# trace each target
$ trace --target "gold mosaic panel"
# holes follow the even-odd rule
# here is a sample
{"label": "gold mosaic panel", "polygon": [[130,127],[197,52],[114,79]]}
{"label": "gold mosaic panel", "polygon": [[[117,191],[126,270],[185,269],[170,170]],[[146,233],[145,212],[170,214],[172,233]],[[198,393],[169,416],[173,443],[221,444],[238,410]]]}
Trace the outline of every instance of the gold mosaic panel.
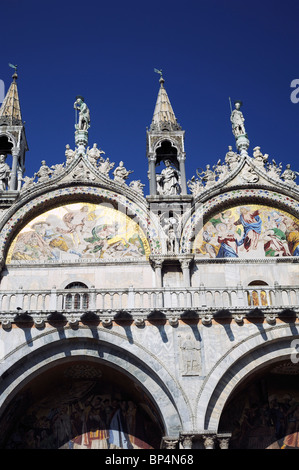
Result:
{"label": "gold mosaic panel", "polygon": [[287,213],[281,210],[262,205],[248,205],[233,207],[215,215],[211,218],[205,224],[196,237],[193,250],[197,257],[202,258],[259,258],[270,257],[299,256],[299,220]]}
{"label": "gold mosaic panel", "polygon": [[150,249],[146,236],[138,224],[124,213],[104,204],[94,204],[81,202],[58,207],[42,214],[35,218],[20,231],[13,241],[9,249],[6,261],[7,265],[14,262],[66,262],[89,260],[132,258],[149,257]]}

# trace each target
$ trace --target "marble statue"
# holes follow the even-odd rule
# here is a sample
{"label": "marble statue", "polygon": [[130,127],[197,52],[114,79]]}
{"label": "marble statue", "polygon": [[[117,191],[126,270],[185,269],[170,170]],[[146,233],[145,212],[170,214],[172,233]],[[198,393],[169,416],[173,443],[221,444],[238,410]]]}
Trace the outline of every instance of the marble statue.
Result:
{"label": "marble statue", "polygon": [[66,165],[69,165],[72,161],[75,156],[76,152],[74,150],[70,149],[70,145],[68,144],[67,143],[65,153],[66,161]]}
{"label": "marble statue", "polygon": [[78,110],[79,110],[79,119],[78,124],[74,125],[77,130],[83,130],[87,131],[90,126],[90,114],[89,109],[84,101],[84,97],[78,96],[74,104],[74,108]]}
{"label": "marble statue", "polygon": [[204,186],[201,180],[200,180],[194,176],[192,176],[190,180],[187,183],[187,185],[191,192],[193,196],[197,196],[199,194],[204,190]]}
{"label": "marble statue", "polygon": [[241,135],[246,135],[244,124],[245,119],[241,111],[240,110],[242,103],[241,101],[235,101],[235,109],[232,111],[231,115],[232,131],[234,135],[236,138]]}
{"label": "marble statue", "polygon": [[9,182],[11,171],[10,167],[9,166],[6,162],[6,155],[2,155],[4,154],[0,155],[0,188],[2,191],[6,190],[7,187]]}
{"label": "marble statue", "polygon": [[264,154],[264,156],[261,151],[259,146],[258,146],[253,149],[253,155],[255,162],[256,165],[260,167],[263,167],[267,160],[269,155],[268,154]]}
{"label": "marble statue", "polygon": [[229,174],[230,173],[230,169],[228,165],[225,163],[221,163],[221,160],[218,160],[218,161],[214,168],[213,166],[216,175],[218,176],[218,180],[219,182],[225,180]]}
{"label": "marble statue", "polygon": [[64,163],[60,164],[56,164],[51,166],[51,168],[53,171],[53,176],[57,176],[63,173],[64,169]]}
{"label": "marble statue", "polygon": [[285,171],[282,173],[281,177],[287,185],[288,184],[293,185],[297,184],[295,182],[296,177],[299,175],[299,172],[298,172],[291,170],[290,165],[291,164],[287,164],[286,167]]}
{"label": "marble statue", "polygon": [[267,167],[267,174],[272,178],[276,179],[280,179],[280,175],[282,170],[282,163],[280,162],[278,166],[276,162],[273,158],[271,163],[268,162]]}
{"label": "marble statue", "polygon": [[115,163],[114,162],[110,162],[109,158],[105,159],[107,160],[102,159],[100,160],[98,168],[101,173],[105,176],[109,178],[109,174],[110,170],[114,167]]}
{"label": "marble statue", "polygon": [[41,166],[39,170],[33,176],[38,178],[38,182],[43,182],[48,181],[48,180],[50,176],[53,172],[46,164],[45,160],[44,159],[41,163]]}
{"label": "marble statue", "polygon": [[121,184],[124,184],[127,179],[129,175],[130,174],[134,172],[130,170],[126,170],[122,161],[120,161],[119,166],[115,169],[113,173],[114,177],[114,181],[115,181]]}
{"label": "marble statue", "polygon": [[21,189],[23,191],[24,191],[34,184],[34,177],[30,177],[26,176],[23,179],[22,177],[23,185]]}
{"label": "marble statue", "polygon": [[239,155],[235,152],[232,150],[232,146],[228,146],[228,151],[225,156],[225,162],[228,166],[230,169],[236,166],[240,159],[240,155]]}
{"label": "marble statue", "polygon": [[179,194],[178,173],[176,169],[172,167],[170,160],[165,160],[165,168],[162,170],[161,175],[157,175],[157,188],[158,194],[167,195],[175,195]]}
{"label": "marble statue", "polygon": [[133,180],[135,181],[130,182],[129,187],[138,193],[142,195],[143,195],[143,188],[145,185],[140,182],[142,181],[138,180]]}
{"label": "marble statue", "polygon": [[98,161],[100,158],[102,162],[103,160],[104,159],[100,156],[103,154],[105,154],[105,152],[97,148],[97,144],[95,142],[90,150],[88,146],[86,153],[88,158],[88,159],[91,163],[93,165],[96,167],[98,163]]}
{"label": "marble statue", "polygon": [[210,164],[206,165],[206,170],[202,170],[200,173],[198,169],[196,171],[198,177],[203,181],[205,181],[206,185],[206,187],[210,187],[211,186],[215,183],[216,179],[215,171],[211,170]]}

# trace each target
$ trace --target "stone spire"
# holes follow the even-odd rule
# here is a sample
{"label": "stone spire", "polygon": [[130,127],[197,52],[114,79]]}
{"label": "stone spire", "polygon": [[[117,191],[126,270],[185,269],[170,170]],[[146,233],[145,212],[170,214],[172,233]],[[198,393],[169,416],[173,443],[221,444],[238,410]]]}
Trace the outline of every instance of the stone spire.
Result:
{"label": "stone spire", "polygon": [[154,111],[152,122],[149,130],[170,130],[180,130],[181,126],[178,124],[166,90],[164,87],[164,83],[165,81],[160,71],[161,76],[159,81],[160,83],[160,87]]}
{"label": "stone spire", "polygon": [[8,155],[12,155],[12,164],[10,173],[9,182],[6,189],[9,190],[20,190],[21,186],[21,183],[25,169],[25,155],[28,148],[24,125],[22,118],[19,98],[17,84],[17,80],[18,76],[16,72],[16,66],[13,66],[15,71],[12,77],[13,80],[10,86],[0,109],[0,153],[2,157],[6,159]]}
{"label": "stone spire", "polygon": [[[147,132],[147,155],[149,166],[150,195],[154,196],[158,195],[164,198],[181,195],[187,195],[185,168],[184,131],[178,123],[176,118],[167,93],[164,87],[164,79],[161,71],[155,69],[155,72],[160,73],[160,86],[157,99],[151,124]],[[162,170],[161,174],[157,174],[155,170],[159,169],[161,164],[166,167]],[[173,178],[168,179],[164,176],[173,173]]]}
{"label": "stone spire", "polygon": [[17,79],[18,77],[16,72],[12,76],[13,80],[5,97],[0,110],[0,125],[22,125],[22,119],[19,98],[17,84]]}

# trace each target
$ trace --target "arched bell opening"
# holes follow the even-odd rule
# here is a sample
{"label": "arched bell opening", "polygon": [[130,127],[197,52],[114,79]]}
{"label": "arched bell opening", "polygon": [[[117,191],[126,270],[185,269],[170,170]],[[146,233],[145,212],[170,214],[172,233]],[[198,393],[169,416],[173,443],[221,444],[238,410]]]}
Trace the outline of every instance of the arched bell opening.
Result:
{"label": "arched bell opening", "polygon": [[252,374],[237,387],[230,397],[222,413],[218,430],[220,434],[226,432],[231,433],[230,444],[230,449],[299,449],[299,392],[298,385],[299,365],[289,359],[265,367],[257,373]]}
{"label": "arched bell opening", "polygon": [[171,142],[168,140],[164,140],[166,141],[162,141],[161,145],[156,149],[156,166],[160,166],[161,162],[166,162],[164,161],[169,160],[174,166],[178,171],[179,167],[177,156],[178,156],[177,148],[173,146]]}
{"label": "arched bell opening", "polygon": [[51,367],[36,376],[22,388],[9,404],[1,420],[2,448],[15,449],[146,449],[159,448],[164,431],[159,412],[150,397],[139,384],[122,371],[98,361],[77,358]]}
{"label": "arched bell opening", "polygon": [[3,191],[9,189],[10,183],[12,163],[12,150],[14,146],[12,139],[5,134],[0,134],[0,168],[1,172],[0,189]]}

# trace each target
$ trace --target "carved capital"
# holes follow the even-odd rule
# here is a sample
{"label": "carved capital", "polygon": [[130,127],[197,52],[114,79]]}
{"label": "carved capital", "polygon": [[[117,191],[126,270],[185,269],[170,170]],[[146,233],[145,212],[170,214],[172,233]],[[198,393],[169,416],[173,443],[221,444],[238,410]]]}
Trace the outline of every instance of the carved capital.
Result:
{"label": "carved capital", "polygon": [[188,269],[190,265],[191,261],[191,259],[181,259],[179,260],[180,262],[181,267],[184,271],[184,269]]}
{"label": "carved capital", "polygon": [[203,436],[204,445],[205,449],[213,449],[215,445],[216,435],[203,435],[202,438]]}
{"label": "carved capital", "polygon": [[227,449],[229,448],[229,444],[230,438],[228,437],[218,437],[218,441],[220,449]]}
{"label": "carved capital", "polygon": [[167,437],[163,437],[162,442],[163,440],[163,448],[170,449],[176,449],[178,445],[179,440],[176,438]]}
{"label": "carved capital", "polygon": [[161,270],[164,260],[164,258],[159,257],[157,258],[151,258],[152,266],[153,264],[154,269],[160,268]]}
{"label": "carved capital", "polygon": [[191,449],[192,447],[192,443],[194,436],[193,434],[185,434],[181,436],[181,441],[184,449]]}

